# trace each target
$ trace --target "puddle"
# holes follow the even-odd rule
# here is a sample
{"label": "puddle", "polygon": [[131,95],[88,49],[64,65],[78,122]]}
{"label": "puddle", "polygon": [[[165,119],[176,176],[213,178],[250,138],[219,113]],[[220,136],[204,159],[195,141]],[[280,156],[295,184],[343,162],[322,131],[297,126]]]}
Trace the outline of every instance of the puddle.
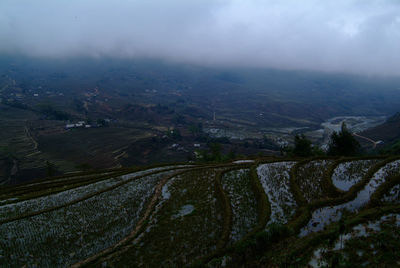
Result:
{"label": "puddle", "polygon": [[245,163],[254,163],[254,160],[238,160],[236,161],[232,162],[236,164]]}
{"label": "puddle", "polygon": [[194,206],[189,204],[190,205],[185,205],[181,207],[180,211],[175,215],[174,214],[173,218],[177,218],[185,216],[191,214],[194,210]]}

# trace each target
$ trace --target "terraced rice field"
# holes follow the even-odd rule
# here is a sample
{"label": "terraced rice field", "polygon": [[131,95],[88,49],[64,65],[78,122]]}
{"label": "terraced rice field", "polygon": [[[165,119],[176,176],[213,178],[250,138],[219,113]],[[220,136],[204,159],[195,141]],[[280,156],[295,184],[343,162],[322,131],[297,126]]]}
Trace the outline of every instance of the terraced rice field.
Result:
{"label": "terraced rice field", "polygon": [[352,212],[357,211],[364,206],[369,202],[371,196],[385,180],[385,179],[394,175],[395,174],[400,174],[400,160],[396,160],[385,165],[376,172],[374,174],[372,177],[362,190],[358,192],[356,198],[348,202],[334,206],[329,206],[318,209],[314,211],[310,220],[307,225],[303,227],[300,233],[300,236],[304,236],[310,233],[322,230],[328,224],[332,222],[337,221],[341,218],[343,211],[346,210]]}
{"label": "terraced rice field", "polygon": [[332,183],[339,189],[343,191],[348,191],[352,186],[361,181],[361,180],[368,170],[370,168],[380,161],[375,159],[373,160],[366,160],[350,161],[339,164],[335,169],[332,175]]}
{"label": "terraced rice field", "polygon": [[398,184],[394,186],[389,190],[389,192],[384,195],[381,200],[382,202],[391,203],[400,204],[400,184]]}
{"label": "terraced rice field", "polygon": [[265,192],[268,196],[269,201],[271,205],[271,214],[270,219],[268,223],[281,223],[285,224],[290,218],[294,213],[297,206],[296,202],[292,193],[290,190],[290,177],[289,172],[296,162],[278,162],[276,163],[272,163],[260,165],[257,169],[257,172]]}
{"label": "terraced rice field", "polygon": [[[312,258],[308,264],[312,267],[326,267],[330,265],[332,261],[332,256],[336,256],[337,259],[343,263],[351,259],[352,263],[356,263],[360,266],[373,266],[378,267],[383,264],[383,267],[397,267],[399,263],[395,256],[393,256],[392,263],[385,265],[378,260],[380,259],[379,252],[383,249],[390,252],[385,254],[390,255],[399,255],[395,253],[398,249],[399,244],[396,240],[400,239],[400,214],[389,214],[381,217],[377,221],[372,221],[354,226],[351,230],[340,235],[331,245],[327,245],[314,250]],[[391,237],[384,241],[380,240],[385,237],[376,235],[384,230]]]}
{"label": "terraced rice field", "polygon": [[331,160],[315,160],[317,161],[312,161],[300,166],[298,169],[296,176],[297,176],[297,181],[304,197],[309,203],[315,201],[324,197],[322,182],[323,182],[324,173],[333,161]]}
{"label": "terraced rice field", "polygon": [[[14,266],[32,265],[47,266],[66,266],[85,258],[116,243],[128,234],[138,221],[157,183],[165,176],[172,172],[165,172],[159,174],[151,175],[135,180],[110,191],[105,192],[78,203],[31,217],[3,224],[0,230],[0,236],[7,239],[0,242],[5,256],[9,256],[9,262],[0,264]],[[47,258],[36,259],[44,254]]]}
{"label": "terraced rice field", "polygon": [[119,267],[126,265],[131,267],[138,266],[146,266],[155,267],[161,263],[166,263],[170,265],[183,267],[191,263],[197,258],[205,255],[215,250],[218,242],[222,234],[223,218],[222,209],[217,199],[218,197],[215,191],[214,181],[216,174],[214,170],[205,170],[192,172],[177,176],[174,180],[168,187],[169,198],[164,201],[162,209],[152,218],[152,223],[138,242],[142,246],[130,250],[117,262],[112,264]]}
{"label": "terraced rice field", "polygon": [[[393,254],[393,261],[387,260],[379,243],[380,233],[388,233],[395,238],[400,224],[400,159],[390,158],[381,161],[357,159],[337,164],[329,180],[342,191],[336,195],[327,197],[323,183],[326,172],[336,160],[318,159],[299,161],[278,159],[264,163],[255,160],[213,165],[175,165],[145,169],[132,172],[105,171],[89,175],[76,175],[2,189],[0,193],[0,267],[6,267],[173,267],[203,266],[216,267],[310,266],[314,267],[331,266],[332,262],[349,263],[372,265],[377,261],[392,264],[400,260],[400,256]],[[356,240],[363,239],[375,247],[369,249]],[[390,239],[389,248],[396,248],[398,244],[395,239]]]}
{"label": "terraced rice field", "polygon": [[257,205],[257,201],[251,186],[250,177],[250,169],[241,169],[230,171],[224,174],[222,178],[222,182],[223,188],[229,196],[232,209],[233,218],[232,223],[232,229],[230,237],[231,243],[241,239],[256,225],[258,220]]}

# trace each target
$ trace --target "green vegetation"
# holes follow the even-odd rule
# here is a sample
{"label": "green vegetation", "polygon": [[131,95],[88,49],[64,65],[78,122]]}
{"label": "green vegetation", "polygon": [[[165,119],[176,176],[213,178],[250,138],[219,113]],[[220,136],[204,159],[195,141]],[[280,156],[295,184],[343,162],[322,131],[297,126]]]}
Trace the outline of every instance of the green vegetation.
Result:
{"label": "green vegetation", "polygon": [[398,139],[396,140],[390,144],[385,146],[381,151],[382,154],[389,154],[387,155],[396,154],[400,154],[400,139]]}
{"label": "green vegetation", "polygon": [[296,179],[302,193],[305,199],[309,203],[321,199],[326,195],[323,184],[324,173],[332,162],[331,160],[317,160],[308,162],[297,168]]}
{"label": "green vegetation", "polygon": [[[397,89],[398,81],[369,81],[373,86],[356,77],[323,74],[266,70],[224,70],[184,66],[162,62],[141,60],[130,61],[76,60],[57,61],[40,59],[15,59],[2,57],[0,68],[0,124],[2,131],[0,148],[6,145],[12,150],[14,159],[4,158],[0,154],[1,181],[8,184],[22,182],[47,175],[46,160],[57,165],[57,174],[87,169],[80,165],[85,163],[96,169],[179,161],[196,160],[195,151],[204,152],[204,161],[222,161],[243,156],[278,156],[281,152],[281,147],[291,143],[295,137],[294,151],[287,155],[306,157],[323,155],[322,151],[315,145],[325,142],[319,132],[316,136],[308,134],[322,128],[321,122],[339,114],[374,114],[378,110],[384,114],[392,113],[398,106],[399,98],[388,89]],[[392,124],[391,139],[381,139],[389,146],[397,136],[396,116],[387,121]],[[208,146],[214,143],[221,144],[220,153],[214,154]],[[85,127],[66,128],[66,124],[74,124],[85,120]],[[335,94],[337,87],[346,88],[346,94]],[[310,145],[300,133],[305,133],[312,142],[310,153]],[[377,141],[382,138],[365,135]],[[377,94],[375,88],[382,88]]]}
{"label": "green vegetation", "polygon": [[208,150],[205,149],[201,150],[196,150],[196,156],[200,163],[209,162],[225,162],[230,160],[234,160],[236,158],[236,154],[234,150],[230,150],[228,153],[224,154],[222,152],[222,147],[221,143],[215,142],[210,142],[206,145],[208,146]]}
{"label": "green vegetation", "polygon": [[[139,240],[139,244],[122,256],[114,265],[121,266],[141,266],[143,265],[156,267],[162,263],[177,266],[186,266],[192,262],[216,249],[217,244],[222,234],[223,218],[221,205],[217,200],[213,179],[216,174],[211,171],[206,170],[204,171],[190,172],[177,177],[168,186],[167,190],[170,194],[169,198],[165,199],[162,209],[150,221],[150,227],[148,232]],[[191,206],[188,212],[185,206]]]}
{"label": "green vegetation", "polygon": [[284,152],[288,155],[294,157],[304,157],[321,156],[325,155],[325,153],[321,148],[316,145],[313,145],[311,141],[307,138],[306,138],[304,134],[298,135],[297,133],[294,138],[294,147],[286,146],[288,147],[283,148],[283,152]]}
{"label": "green vegetation", "polygon": [[63,121],[67,120],[72,119],[72,116],[66,112],[55,109],[51,104],[41,104],[39,105],[38,106],[38,111],[49,119],[58,120],[63,120]]}
{"label": "green vegetation", "polygon": [[300,135],[296,135],[294,141],[295,145],[293,150],[293,154],[296,156],[305,157],[309,157],[313,155],[312,150],[311,141],[307,139],[304,135],[298,136]]}
{"label": "green vegetation", "polygon": [[340,156],[352,156],[357,155],[360,151],[360,146],[359,142],[358,142],[347,128],[345,123],[343,123],[340,132],[335,132],[331,135],[331,139],[329,145],[328,153],[329,155]]}
{"label": "green vegetation", "polygon": [[[194,166],[186,165],[152,167],[140,169],[116,169],[100,171],[88,171],[0,189],[0,245],[2,249],[0,263],[4,267],[26,265],[87,267],[100,266],[141,266],[150,267],[171,266],[220,267],[301,266],[317,263],[333,264],[345,267],[351,265],[357,266],[364,260],[372,265],[379,261],[390,266],[399,260],[394,249],[399,246],[394,238],[387,239],[389,244],[384,247],[378,241],[388,236],[397,237],[398,227],[394,226],[393,217],[400,217],[400,208],[398,204],[385,197],[400,181],[400,162],[397,157],[379,158],[339,158],[317,157],[303,160],[274,158],[244,162]],[[353,163],[357,166],[375,165],[359,174],[353,186],[347,191],[331,192],[323,186],[323,181],[329,181],[341,163]],[[331,219],[321,230],[303,235],[303,231],[318,210],[347,204],[359,200],[364,204],[351,212],[342,212],[342,219],[326,213]],[[356,237],[352,240],[348,234],[363,227],[365,223],[380,227],[374,232],[367,232],[362,241],[374,244],[374,250],[358,244]],[[350,167],[344,174],[350,178],[355,171]],[[370,195],[357,196],[368,187]],[[293,196],[285,199],[284,193]],[[391,252],[385,255],[385,249]],[[49,251],[52,257],[46,257]]]}
{"label": "green vegetation", "polygon": [[230,201],[233,217],[232,221],[232,225],[230,237],[230,245],[241,239],[256,225],[258,221],[257,200],[252,189],[250,169],[235,169],[237,170],[226,171],[222,176],[222,181],[223,191],[227,193]]}

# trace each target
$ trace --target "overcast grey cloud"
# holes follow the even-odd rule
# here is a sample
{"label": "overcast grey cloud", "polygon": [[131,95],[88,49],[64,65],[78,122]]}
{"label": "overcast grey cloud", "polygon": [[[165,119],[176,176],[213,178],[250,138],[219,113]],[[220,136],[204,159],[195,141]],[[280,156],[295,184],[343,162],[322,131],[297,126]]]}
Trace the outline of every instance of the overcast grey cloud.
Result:
{"label": "overcast grey cloud", "polygon": [[72,0],[0,0],[0,54],[8,53],[44,57],[74,57],[78,56],[109,57],[152,57],[184,62],[207,65],[256,66],[289,69],[302,69],[400,75],[400,1],[395,0],[212,0]]}

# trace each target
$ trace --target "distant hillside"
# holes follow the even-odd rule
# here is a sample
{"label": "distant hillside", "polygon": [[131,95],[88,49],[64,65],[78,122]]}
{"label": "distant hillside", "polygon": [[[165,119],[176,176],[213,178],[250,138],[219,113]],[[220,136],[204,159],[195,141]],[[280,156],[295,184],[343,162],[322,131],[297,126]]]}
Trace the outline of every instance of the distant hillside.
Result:
{"label": "distant hillside", "polygon": [[399,138],[400,138],[400,113],[396,113],[396,114],[389,118],[385,123],[362,132],[362,134],[374,140],[381,140],[385,142],[385,143],[389,143]]}
{"label": "distant hillside", "polygon": [[[387,77],[368,77],[340,74],[248,68],[209,68],[151,60],[124,60],[78,59],[62,60],[0,57],[0,184],[16,183],[40,177],[75,171],[175,161],[197,160],[197,151],[209,150],[209,145],[220,142],[222,153],[233,155],[279,154],[279,147],[292,143],[294,134],[303,131],[318,131],[327,119],[338,116],[388,116],[400,108],[399,78]],[[85,126],[75,128],[67,127],[84,121]],[[320,139],[318,132],[315,140]]]}
{"label": "distant hillside", "polygon": [[[385,153],[392,154],[396,154],[400,153],[400,112],[387,119],[388,120],[384,123],[360,133],[361,136],[367,137],[375,141],[383,141],[378,146],[377,144],[377,149],[381,150]],[[365,142],[364,140],[360,140],[361,142]]]}

